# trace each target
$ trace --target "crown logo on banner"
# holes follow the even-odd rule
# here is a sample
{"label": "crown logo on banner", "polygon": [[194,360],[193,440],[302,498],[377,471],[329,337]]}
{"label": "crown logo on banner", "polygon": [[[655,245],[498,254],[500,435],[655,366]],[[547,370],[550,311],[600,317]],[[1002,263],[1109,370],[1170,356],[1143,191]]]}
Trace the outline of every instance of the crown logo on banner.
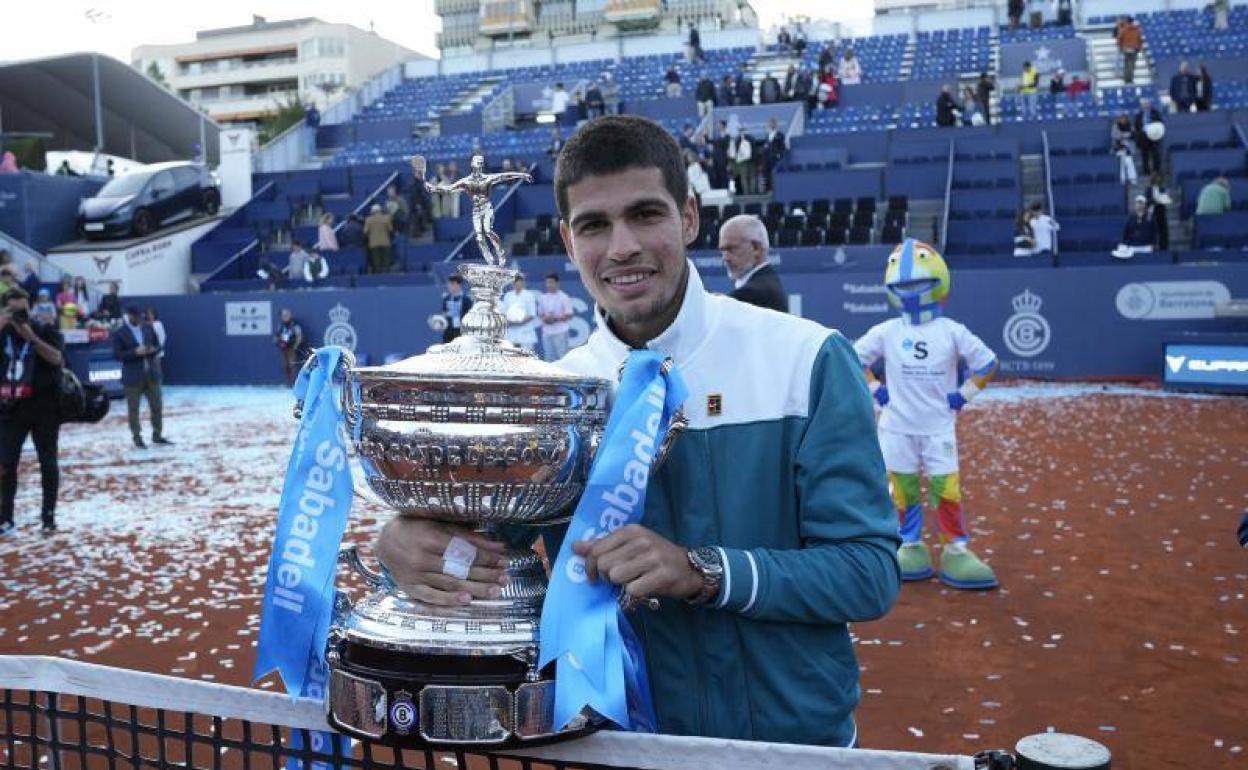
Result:
{"label": "crown logo on banner", "polygon": [[1043,302],[1042,298],[1035,294],[1031,293],[1029,289],[1025,289],[1024,291],[1012,299],[1012,305],[1015,312],[1020,314],[1024,313],[1037,314],[1042,306]]}

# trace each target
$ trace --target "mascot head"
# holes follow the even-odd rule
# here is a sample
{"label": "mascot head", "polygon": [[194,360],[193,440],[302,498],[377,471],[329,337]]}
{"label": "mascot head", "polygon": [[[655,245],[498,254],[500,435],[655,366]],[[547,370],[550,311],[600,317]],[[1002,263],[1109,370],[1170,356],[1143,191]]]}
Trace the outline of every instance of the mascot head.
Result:
{"label": "mascot head", "polygon": [[950,281],[948,268],[939,252],[930,245],[914,239],[907,239],[889,255],[884,280],[890,302],[910,323],[921,324],[938,317],[949,293]]}

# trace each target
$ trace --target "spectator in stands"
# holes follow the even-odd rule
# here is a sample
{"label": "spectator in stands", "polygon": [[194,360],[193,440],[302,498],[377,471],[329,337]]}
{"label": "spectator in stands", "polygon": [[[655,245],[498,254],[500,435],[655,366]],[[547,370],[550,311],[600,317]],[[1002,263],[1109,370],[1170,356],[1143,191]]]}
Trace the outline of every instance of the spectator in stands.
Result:
{"label": "spectator in stands", "polygon": [[770,104],[780,102],[782,98],[781,84],[769,71],[760,84],[759,91],[759,100],[760,104]]}
{"label": "spectator in stands", "polygon": [[1049,94],[1055,97],[1065,92],[1066,88],[1065,73],[1064,69],[1057,69],[1050,78],[1049,87]]}
{"label": "spectator in stands", "polygon": [[564,87],[563,82],[556,82],[554,89],[551,96],[551,112],[556,116],[557,122],[561,122],[566,111],[570,100],[570,96]]}
{"label": "spectator in stands", "polygon": [[564,117],[570,117],[572,123],[578,123],[588,119],[588,114],[587,107],[585,103],[585,96],[583,88],[577,87],[573,92],[568,111]]}
{"label": "spectator in stands", "polygon": [[604,72],[602,75],[602,92],[606,114],[614,115],[619,113],[619,90],[618,85],[611,72]]}
{"label": "spectator in stands", "polygon": [[1035,119],[1038,105],[1038,89],[1039,73],[1030,61],[1025,61],[1020,78],[1018,92],[1020,96],[1023,117],[1028,120]]}
{"label": "spectator in stands", "polygon": [[[58,292],[55,297],[56,305],[60,308],[75,303],[76,297],[73,287],[73,276],[68,274],[64,274],[61,279]],[[7,283],[10,287],[18,284],[11,265],[6,265],[0,268],[0,272],[3,272]]]}
{"label": "spectator in stands", "polygon": [[51,325],[57,325],[57,318],[58,314],[57,307],[52,298],[50,291],[46,288],[39,288],[36,295],[37,299],[31,311],[32,316],[40,323]]}
{"label": "spectator in stands", "polygon": [[687,122],[683,128],[678,143],[682,150],[695,151],[694,139],[695,133],[693,124]]}
{"label": "spectator in stands", "polygon": [[[461,196],[453,193],[445,193],[443,208],[446,216],[451,218],[458,219],[460,215],[460,206]],[[451,160],[447,166],[447,178],[444,180],[446,184],[451,184],[458,180],[459,176],[458,171],[458,165],[455,160]],[[551,129],[555,134],[559,134],[559,128]]]}
{"label": "spectator in stands", "polygon": [[1031,256],[1035,251],[1035,235],[1032,226],[1032,210],[1024,208],[1019,214],[1015,222],[1015,231],[1013,243],[1013,257],[1024,257]]}
{"label": "spectator in stands", "polygon": [[726,120],[720,119],[718,127],[718,131],[711,147],[711,184],[713,188],[724,189],[728,188],[729,172],[729,150],[731,142],[731,138],[728,133],[728,125]]}
{"label": "spectator in stands", "polygon": [[443,344],[448,343],[461,335],[462,318],[470,311],[473,304],[471,297],[465,293],[463,279],[458,275],[452,275],[447,278],[445,291],[442,297],[442,314],[446,320],[446,324],[443,330]]}
{"label": "spectator in stands", "polygon": [[1152,251],[1157,241],[1157,230],[1156,221],[1149,207],[1147,198],[1143,195],[1137,195],[1134,200],[1134,207],[1125,224],[1121,242],[1133,252],[1140,252],[1147,253]]}
{"label": "spectator in stands", "polygon": [[699,118],[704,118],[713,111],[716,101],[715,86],[709,75],[704,72],[700,77],[695,88],[695,98]]}
{"label": "spectator in stands", "polygon": [[552,272],[545,277],[545,291],[538,299],[538,316],[542,322],[542,358],[547,361],[558,361],[567,354],[569,347],[569,322],[574,314],[571,298],[560,289],[560,281],[557,273]]}
{"label": "spectator in stands", "polygon": [[1123,58],[1123,80],[1125,84],[1133,84],[1136,62],[1143,43],[1143,36],[1142,29],[1132,16],[1128,16],[1117,33],[1118,46]]}
{"label": "spectator in stands", "polygon": [[317,130],[321,122],[321,115],[314,102],[310,102],[305,109],[304,120],[305,152],[305,157],[311,160],[316,154],[316,138]]}
{"label": "spectator in stands", "polygon": [[784,132],[780,130],[777,120],[773,117],[768,120],[768,130],[764,147],[764,174],[768,192],[774,191],[774,173],[776,168],[782,161],[788,150],[788,141]]}
{"label": "spectator in stands", "polygon": [[1172,201],[1165,184],[1165,175],[1159,170],[1155,170],[1151,176],[1148,187],[1145,192],[1157,226],[1157,244],[1160,251],[1169,251],[1169,238],[1168,207]]}
{"label": "spectator in stands", "polygon": [[786,26],[782,26],[777,34],[777,44],[781,51],[782,52],[788,52],[792,46],[792,37]]}
{"label": "spectator in stands", "polygon": [[1033,254],[1039,256],[1046,255],[1050,256],[1057,252],[1057,233],[1060,229],[1060,226],[1053,217],[1046,213],[1041,202],[1037,201],[1030,206],[1030,225],[1034,240],[1034,247]]}
{"label": "spectator in stands", "polygon": [[1195,101],[1196,110],[1202,112],[1211,110],[1213,99],[1213,83],[1211,75],[1205,64],[1199,64],[1199,75],[1197,81],[1197,91]]}
{"label": "spectator in stands", "polygon": [[1141,155],[1144,174],[1150,175],[1154,169],[1160,170],[1162,165],[1161,160],[1160,140],[1155,140],[1149,136],[1150,130],[1149,126],[1153,124],[1163,124],[1162,116],[1159,110],[1153,107],[1150,99],[1143,96],[1140,100],[1140,109],[1136,114],[1133,121],[1133,129],[1135,141]]}
{"label": "spectator in stands", "polygon": [[396,233],[406,233],[409,225],[410,211],[407,200],[400,195],[397,184],[390,184],[387,188],[387,198],[383,208],[392,221],[392,231]]}
{"label": "spectator in stands", "polygon": [[936,124],[940,127],[952,127],[956,125],[959,111],[957,104],[952,94],[950,85],[944,84],[936,102]]}
{"label": "spectator in stands", "polygon": [[754,104],[754,86],[753,81],[748,78],[743,71],[738,70],[734,86],[735,99],[733,103],[737,106],[749,106]]}
{"label": "spectator in stands", "polygon": [[815,103],[814,82],[813,75],[808,68],[802,67],[799,71],[794,84],[793,95],[793,100],[803,102],[807,116],[814,109]]}
{"label": "spectator in stands", "polygon": [[585,108],[588,119],[593,119],[601,116],[605,114],[606,109],[600,80],[596,80],[591,82],[588,89],[585,94]]}
{"label": "spectator in stands", "polygon": [[819,109],[832,108],[839,103],[839,84],[837,80],[834,67],[830,64],[822,73],[817,91],[817,101]]}
{"label": "spectator in stands", "polygon": [[337,236],[334,230],[334,215],[329,212],[324,212],[319,219],[317,240],[314,249],[321,251],[339,251],[339,246]]}
{"label": "spectator in stands", "polygon": [[757,167],[754,157],[752,140],[747,133],[743,130],[730,140],[728,157],[733,165],[733,172],[737,181],[736,194],[751,195],[757,194]]}
{"label": "spectator in stands", "polygon": [[1017,30],[1020,24],[1020,21],[1025,9],[1025,0],[1008,0],[1007,7],[1007,13],[1009,21],[1009,27],[1011,31]]}
{"label": "spectator in stands", "polygon": [[119,285],[115,282],[109,282],[106,294],[100,298],[99,306],[96,310],[95,315],[97,319],[106,323],[110,323],[119,320],[121,316],[121,307],[119,295]]}
{"label": "spectator in stands", "polygon": [[832,45],[826,45],[821,51],[817,60],[816,64],[818,71],[822,73],[829,66],[835,64],[835,54]]}
{"label": "spectator in stands", "polygon": [[1072,102],[1077,101],[1082,95],[1090,90],[1091,85],[1089,81],[1081,78],[1078,74],[1074,74],[1066,89],[1067,95]]}
{"label": "spectator in stands", "polygon": [[1055,4],[1056,12],[1056,24],[1060,26],[1071,26],[1073,21],[1073,0],[1056,0]]}
{"label": "spectator in stands", "polygon": [[1181,61],[1178,72],[1170,79],[1169,94],[1178,112],[1190,112],[1195,103],[1199,86],[1199,78],[1190,72],[1188,62]]}
{"label": "spectator in stands", "polygon": [[721,80],[718,93],[717,106],[733,106],[735,103],[735,88],[731,75],[725,74]]}
{"label": "spectator in stands", "polygon": [[17,279],[11,263],[0,265],[0,297],[10,289],[18,285]]}
{"label": "spectator in stands", "polygon": [[308,254],[303,245],[300,241],[293,240],[291,244],[291,250],[287,267],[284,272],[286,276],[290,281],[295,282],[300,281],[304,274],[306,263],[308,259]]}
{"label": "spectator in stands", "polygon": [[[36,264],[34,260],[29,260],[22,266],[23,276],[19,285],[32,297],[37,296],[42,289]],[[7,252],[0,250],[0,256],[7,255]]]}
{"label": "spectator in stands", "polygon": [[91,315],[93,304],[84,276],[74,276],[72,284],[72,293],[74,303],[78,306],[81,316],[84,320]]}
{"label": "spectator in stands", "polygon": [[985,120],[979,108],[977,96],[974,89],[968,86],[963,91],[962,97],[961,116],[963,125],[968,126],[980,126],[985,125]]}
{"label": "spectator in stands", "polygon": [[304,264],[303,273],[297,278],[291,280],[302,280],[308,285],[313,287],[323,282],[329,275],[329,262],[315,249],[310,252]]}
{"label": "spectator in stands", "polygon": [[784,96],[785,100],[795,100],[794,91],[798,74],[798,70],[796,66],[791,64],[788,68],[783,86]]}
{"label": "spectator in stands", "polygon": [[845,85],[856,85],[862,83],[863,73],[860,61],[856,56],[852,47],[848,47],[845,51],[842,59],[837,69],[837,74],[840,82]]}
{"label": "spectator in stands", "polygon": [[43,535],[56,531],[55,510],[59,490],[58,441],[60,422],[59,402],[61,369],[64,364],[64,340],[55,326],[31,321],[28,295],[19,287],[10,289],[2,295],[3,309],[0,318],[0,403],[4,404],[0,412],[0,536],[14,529],[15,502],[22,449],[28,434],[32,437],[40,466],[42,493],[41,519]]}
{"label": "spectator in stands", "polygon": [[159,355],[160,346],[153,328],[142,321],[142,312],[138,306],[132,305],[126,308],[125,321],[113,336],[114,357],[122,363],[122,383],[126,396],[129,425],[134,445],[138,449],[146,449],[141,433],[140,412],[140,403],[143,398],[147,400],[152,428],[152,443],[156,445],[167,445],[173,443],[163,437],[162,373]]}
{"label": "spectator in stands", "polygon": [[523,274],[517,274],[512,288],[503,294],[500,309],[507,322],[506,339],[529,351],[535,351],[538,339],[537,332],[540,321],[537,317],[537,299],[534,293],[525,288],[525,279]]}
{"label": "spectator in stands", "polygon": [[793,48],[799,59],[801,59],[808,44],[807,37],[801,22],[797,22],[793,36]]}
{"label": "spectator in stands", "polygon": [[1229,180],[1225,177],[1218,177],[1210,182],[1201,189],[1198,195],[1195,214],[1199,216],[1224,214],[1232,210],[1232,203]]}
{"label": "spectator in stands", "polygon": [[374,203],[370,208],[370,214],[364,223],[364,232],[368,248],[369,266],[369,272],[373,274],[379,274],[387,272],[391,269],[392,257],[392,242],[393,224],[391,219],[383,210],[380,204]]}
{"label": "spectator in stands", "polygon": [[278,329],[273,338],[275,344],[279,350],[286,383],[288,387],[293,386],[298,372],[302,364],[301,351],[303,347],[304,337],[302,327],[295,319],[292,311],[288,308],[282,308],[280,312],[280,323]]}
{"label": "spectator in stands", "polygon": [[991,124],[991,112],[990,108],[991,98],[991,93],[995,88],[995,82],[993,77],[988,71],[982,71],[980,76],[975,86],[976,92],[976,98],[980,111],[984,118],[985,125]]}
{"label": "spectator in stands", "polygon": [[16,161],[16,157],[12,151],[5,151],[0,158],[0,174],[7,174],[18,173],[20,170]]}
{"label": "spectator in stands", "polygon": [[552,128],[551,139],[546,152],[548,156],[552,161],[556,160],[563,147],[563,140],[561,132],[559,128]]}
{"label": "spectator in stands", "polygon": [[676,98],[682,95],[681,77],[675,63],[668,67],[664,77],[665,87],[665,93],[667,97]]}
{"label": "spectator in stands", "polygon": [[1134,184],[1137,179],[1137,172],[1134,158],[1137,148],[1135,142],[1135,136],[1130,119],[1126,113],[1121,113],[1111,125],[1111,150],[1119,159],[1120,182],[1124,184]]}
{"label": "spectator in stands", "polygon": [[688,34],[687,43],[688,49],[687,54],[690,62],[705,62],[706,57],[701,45],[700,34],[694,22],[690,21],[688,29]]}
{"label": "spectator in stands", "polygon": [[788,298],[777,272],[768,261],[769,239],[766,227],[755,215],[742,214],[735,216],[724,222],[719,231],[718,246],[728,273],[734,282],[734,288],[728,295],[740,301],[781,312],[788,312]]}
{"label": "spectator in stands", "polygon": [[1229,28],[1229,17],[1231,4],[1230,0],[1214,0],[1211,4],[1214,16],[1213,27],[1214,31],[1223,32]]}
{"label": "spectator in stands", "polygon": [[701,206],[702,197],[712,189],[710,179],[700,158],[693,151],[686,151],[684,155],[686,164],[686,173],[689,189]]}

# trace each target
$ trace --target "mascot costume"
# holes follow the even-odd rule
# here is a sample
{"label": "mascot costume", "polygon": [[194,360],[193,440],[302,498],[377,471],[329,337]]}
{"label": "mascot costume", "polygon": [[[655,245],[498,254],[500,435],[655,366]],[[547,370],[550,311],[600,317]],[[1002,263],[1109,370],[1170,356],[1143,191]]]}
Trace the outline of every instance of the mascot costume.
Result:
{"label": "mascot costume", "polygon": [[[874,326],[854,345],[880,409],[879,439],[904,540],[898,554],[904,581],[924,580],[937,573],[943,583],[958,589],[986,589],[998,586],[994,571],[968,548],[969,536],[963,519],[955,425],[957,413],[983,389],[998,369],[995,354],[965,326],[941,314],[950,290],[949,270],[940,254],[932,246],[909,238],[890,254],[884,278],[889,301],[901,316]],[[922,540],[923,508],[920,492],[920,471],[926,473],[930,503],[936,511],[942,547],[939,574],[933,568],[932,554]],[[884,382],[877,380],[869,369],[883,358]],[[958,386],[960,362],[966,363],[968,377]]]}

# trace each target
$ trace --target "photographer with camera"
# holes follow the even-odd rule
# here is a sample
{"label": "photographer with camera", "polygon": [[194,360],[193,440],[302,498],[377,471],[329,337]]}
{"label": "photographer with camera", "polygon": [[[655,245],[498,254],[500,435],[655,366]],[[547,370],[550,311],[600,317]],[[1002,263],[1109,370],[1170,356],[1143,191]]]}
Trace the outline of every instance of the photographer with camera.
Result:
{"label": "photographer with camera", "polygon": [[59,486],[58,443],[60,422],[59,405],[59,378],[63,363],[63,335],[54,325],[31,320],[29,294],[18,286],[3,293],[3,308],[0,312],[0,536],[14,529],[14,511],[20,455],[27,436],[32,435],[40,466],[42,486],[42,531],[46,534],[56,531],[55,510]]}

